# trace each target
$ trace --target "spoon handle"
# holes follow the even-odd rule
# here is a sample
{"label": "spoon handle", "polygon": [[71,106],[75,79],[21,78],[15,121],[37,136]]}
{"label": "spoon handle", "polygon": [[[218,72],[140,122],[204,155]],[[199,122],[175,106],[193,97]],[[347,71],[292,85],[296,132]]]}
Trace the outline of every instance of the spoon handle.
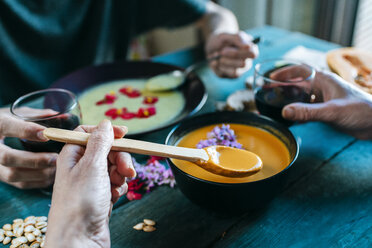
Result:
{"label": "spoon handle", "polygon": [[[112,146],[111,150],[117,151],[121,151],[140,154],[149,155],[179,159],[188,161],[195,162],[202,160],[208,160],[208,155],[204,150],[200,149],[187,148],[181,147],[171,146],[149,142],[131,139],[123,138],[121,139],[115,139]],[[45,137],[51,140],[67,143],[81,145],[85,146],[87,144],[90,134],[86,133],[55,128],[46,128],[43,133]]]}

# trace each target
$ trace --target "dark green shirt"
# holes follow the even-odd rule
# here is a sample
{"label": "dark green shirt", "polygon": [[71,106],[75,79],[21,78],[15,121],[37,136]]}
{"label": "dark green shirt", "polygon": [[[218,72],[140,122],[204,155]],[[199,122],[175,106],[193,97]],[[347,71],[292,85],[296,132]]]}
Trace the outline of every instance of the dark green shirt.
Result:
{"label": "dark green shirt", "polygon": [[126,58],[128,44],[133,37],[156,27],[172,27],[184,25],[195,21],[205,13],[205,0],[0,0],[0,105],[12,103],[17,97],[29,92],[47,87],[57,79],[68,73],[85,66]]}

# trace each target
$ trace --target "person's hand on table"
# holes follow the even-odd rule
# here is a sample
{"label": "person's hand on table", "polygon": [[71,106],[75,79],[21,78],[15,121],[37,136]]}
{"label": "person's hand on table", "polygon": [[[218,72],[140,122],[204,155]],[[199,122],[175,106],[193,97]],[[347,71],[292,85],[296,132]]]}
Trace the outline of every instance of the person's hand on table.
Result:
{"label": "person's hand on table", "polygon": [[225,77],[234,78],[238,77],[251,68],[252,64],[252,60],[258,56],[258,46],[252,42],[252,37],[244,32],[240,32],[236,34],[224,33],[215,34],[211,34],[208,39],[205,47],[207,59],[216,58],[218,55],[219,59],[213,60],[209,63],[210,66],[217,75],[221,77]]}
{"label": "person's hand on table", "polygon": [[108,224],[112,206],[127,190],[126,177],[134,177],[136,173],[133,167],[131,156],[127,153],[119,152],[110,152],[114,137],[119,138],[124,137],[127,128],[115,126],[113,128],[109,120],[104,120],[97,127],[85,126],[80,126],[75,130],[92,133],[88,141],[86,148],[81,146],[69,144],[65,145],[58,158],[57,167],[56,178],[53,191],[52,204],[49,215],[48,232],[46,236],[46,247],[64,247],[68,244],[69,247],[110,247],[110,236]]}
{"label": "person's hand on table", "polygon": [[0,180],[15,187],[23,189],[34,188],[44,188],[49,186],[54,182],[55,170],[55,166],[57,157],[57,153],[35,153],[13,149],[7,146],[3,142],[5,137],[15,137],[35,141],[39,141],[43,142],[48,140],[41,134],[45,127],[34,123],[21,120],[13,116],[10,112],[8,108],[0,108]]}
{"label": "person's hand on table", "polygon": [[[283,117],[290,120],[303,122],[312,121],[320,121],[328,123],[349,134],[361,139],[372,139],[372,96],[366,93],[354,86],[350,84],[337,75],[333,73],[322,71],[318,71],[313,82],[313,91],[317,103],[293,103],[288,105],[283,108],[282,113]],[[271,75],[271,77],[284,77],[291,78],[301,76],[296,74],[296,68],[285,68],[276,75]]]}

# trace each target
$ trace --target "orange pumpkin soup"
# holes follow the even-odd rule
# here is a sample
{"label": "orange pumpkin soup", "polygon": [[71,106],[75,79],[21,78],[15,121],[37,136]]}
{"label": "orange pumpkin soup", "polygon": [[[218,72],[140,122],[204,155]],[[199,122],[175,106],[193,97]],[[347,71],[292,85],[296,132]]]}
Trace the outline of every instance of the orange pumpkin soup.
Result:
{"label": "orange pumpkin soup", "polygon": [[[198,178],[210,181],[222,183],[239,183],[255,181],[267,178],[278,173],[287,167],[290,162],[290,155],[288,150],[284,143],[280,141],[277,137],[262,129],[250,126],[239,124],[230,124],[230,128],[234,130],[237,137],[237,142],[243,145],[243,148],[256,154],[262,159],[263,167],[259,172],[251,176],[239,178],[234,178],[217,175],[207,171],[194,164],[191,162],[172,159],[172,162],[180,169],[188,174]],[[216,126],[214,125],[210,125],[191,132],[184,137],[178,142],[177,146],[184,147],[195,148],[199,141],[206,138],[208,133]]]}

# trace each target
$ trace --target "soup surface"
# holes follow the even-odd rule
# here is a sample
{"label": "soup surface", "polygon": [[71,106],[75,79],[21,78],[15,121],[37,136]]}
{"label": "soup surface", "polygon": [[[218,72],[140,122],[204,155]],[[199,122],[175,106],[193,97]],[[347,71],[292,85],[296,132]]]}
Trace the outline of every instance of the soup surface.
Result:
{"label": "soup surface", "polygon": [[[164,125],[179,115],[184,108],[185,102],[182,92],[178,91],[160,92],[152,92],[144,90],[146,79],[132,79],[130,80],[121,80],[105,83],[92,88],[83,93],[79,98],[82,114],[82,123],[88,125],[97,125],[102,119],[110,119],[114,125],[123,125],[128,126],[129,134],[133,134],[149,130]],[[110,109],[118,109],[127,108],[128,112],[137,113],[139,108],[148,108],[151,107],[155,108],[156,113],[146,118],[139,118],[123,119],[120,116],[114,119],[107,116],[104,114]],[[140,96],[136,97],[129,97],[119,92],[124,87],[131,87],[140,92]],[[103,98],[112,91],[117,97],[113,103],[96,105],[96,103],[103,99]],[[157,102],[153,104],[144,104],[144,97],[157,97]]]}
{"label": "soup surface", "polygon": [[[209,172],[190,162],[172,159],[173,163],[180,169],[188,174],[198,178],[210,181],[222,183],[238,183],[255,181],[267,178],[278,173],[287,167],[291,161],[289,152],[284,143],[280,141],[277,137],[262,129],[250,126],[239,124],[230,124],[230,128],[234,130],[237,137],[237,141],[243,145],[243,148],[256,154],[262,159],[263,167],[259,172],[251,176],[240,178],[233,178],[217,175]],[[181,139],[177,145],[177,146],[184,147],[195,148],[199,141],[207,138],[207,133],[211,131],[216,125],[210,125],[191,132]]]}

